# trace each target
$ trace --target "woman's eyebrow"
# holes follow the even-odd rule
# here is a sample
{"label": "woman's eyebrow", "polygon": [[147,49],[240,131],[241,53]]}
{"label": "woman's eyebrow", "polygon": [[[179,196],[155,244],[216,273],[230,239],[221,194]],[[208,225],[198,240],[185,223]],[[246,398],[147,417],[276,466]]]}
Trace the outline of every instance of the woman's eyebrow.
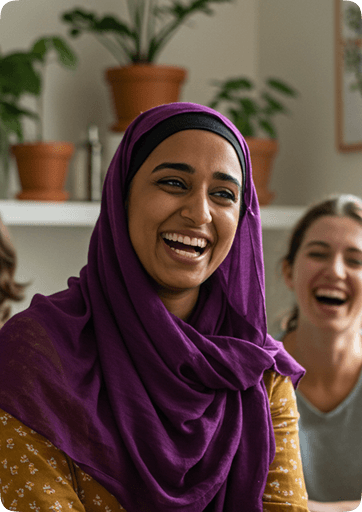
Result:
{"label": "woman's eyebrow", "polygon": [[[173,169],[185,172],[190,174],[194,174],[196,172],[194,167],[188,164],[183,163],[165,162],[156,166],[152,171],[152,173],[156,172],[163,169]],[[225,181],[233,183],[241,190],[241,185],[239,181],[235,178],[229,174],[218,171],[213,173],[213,178],[219,180]]]}
{"label": "woman's eyebrow", "polygon": [[307,248],[316,245],[325,248],[330,248],[330,245],[328,243],[321,241],[310,241],[306,246]]}
{"label": "woman's eyebrow", "polygon": [[[307,248],[314,246],[314,245],[319,246],[323,248],[329,249],[330,247],[331,246],[327,243],[322,241],[311,241],[306,245],[306,249]],[[362,253],[362,250],[356,247],[351,246],[346,249],[347,252],[355,252]]]}

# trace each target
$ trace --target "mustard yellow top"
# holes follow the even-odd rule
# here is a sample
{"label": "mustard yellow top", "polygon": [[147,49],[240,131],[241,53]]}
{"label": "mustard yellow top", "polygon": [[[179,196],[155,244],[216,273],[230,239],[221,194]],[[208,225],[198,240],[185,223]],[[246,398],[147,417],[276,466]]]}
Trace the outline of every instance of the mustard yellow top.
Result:
{"label": "mustard yellow top", "polygon": [[[82,471],[70,458],[42,436],[24,425],[15,418],[0,409],[0,493],[3,504],[8,510],[22,512],[68,511],[73,512],[114,512],[124,510],[120,503],[107,490],[91,477]],[[270,467],[263,500],[263,511],[268,512],[307,512],[307,496],[302,471],[298,434],[298,415],[293,387],[289,378],[283,377],[273,372],[266,372],[264,379],[269,398],[272,419],[276,442],[276,456]],[[240,512],[244,511],[241,503]]]}

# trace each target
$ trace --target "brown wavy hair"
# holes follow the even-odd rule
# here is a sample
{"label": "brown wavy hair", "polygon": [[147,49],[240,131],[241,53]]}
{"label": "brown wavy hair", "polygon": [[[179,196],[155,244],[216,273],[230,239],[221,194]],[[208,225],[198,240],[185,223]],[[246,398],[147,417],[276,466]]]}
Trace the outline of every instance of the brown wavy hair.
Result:
{"label": "brown wavy hair", "polygon": [[0,327],[10,318],[11,307],[8,301],[20,301],[24,299],[24,292],[27,284],[21,284],[15,281],[14,277],[17,261],[15,249],[11,241],[8,231],[0,219]]}
{"label": "brown wavy hair", "polygon": [[[303,241],[306,232],[311,225],[318,219],[324,216],[348,217],[356,221],[362,226],[362,199],[353,195],[336,195],[312,206],[297,223],[292,232],[289,241],[287,252],[281,261],[287,262],[292,269],[298,251]],[[298,305],[294,305],[286,321],[286,325],[285,329],[286,333],[293,331],[297,328],[299,313]]]}

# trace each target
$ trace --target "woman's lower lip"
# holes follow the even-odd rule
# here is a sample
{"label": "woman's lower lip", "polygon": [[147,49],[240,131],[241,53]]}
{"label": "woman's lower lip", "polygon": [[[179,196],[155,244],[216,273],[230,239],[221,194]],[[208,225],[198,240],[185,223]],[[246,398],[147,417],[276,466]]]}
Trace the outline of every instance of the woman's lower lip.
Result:
{"label": "woman's lower lip", "polygon": [[193,265],[197,264],[207,251],[208,247],[205,248],[203,253],[198,256],[192,256],[192,257],[181,254],[180,254],[173,249],[165,242],[163,238],[162,237],[162,242],[165,249],[167,253],[170,257],[176,261],[188,264]]}
{"label": "woman's lower lip", "polygon": [[339,305],[326,304],[321,302],[316,299],[315,300],[315,301],[319,309],[327,313],[333,313],[340,312],[342,307],[346,305],[346,303]]}

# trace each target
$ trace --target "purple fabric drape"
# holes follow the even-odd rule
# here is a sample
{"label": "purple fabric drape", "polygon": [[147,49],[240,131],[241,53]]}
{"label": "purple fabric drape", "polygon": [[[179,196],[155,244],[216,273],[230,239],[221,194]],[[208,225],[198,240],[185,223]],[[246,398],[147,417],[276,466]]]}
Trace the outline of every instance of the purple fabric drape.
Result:
{"label": "purple fabric drape", "polygon": [[[262,379],[265,370],[273,369],[284,375],[290,375],[295,386],[304,371],[284,350],[282,344],[267,336],[264,294],[264,275],[259,207],[251,173],[250,155],[245,141],[230,121],[212,109],[191,103],[176,103],[161,106],[141,114],[128,128],[112,161],[105,180],[100,215],[91,238],[87,263],[78,277],[69,278],[67,290],[49,296],[35,295],[29,308],[8,321],[0,332],[0,407],[47,438],[113,494],[128,512],[206,511],[221,512],[262,512],[262,496],[269,466],[275,454],[274,438],[267,395]],[[182,112],[203,112],[217,117],[236,135],[244,153],[247,168],[244,198],[246,211],[239,224],[233,245],[228,256],[202,289],[196,310],[187,324],[166,310],[134,252],[129,239],[124,201],[124,189],[133,146],[140,137],[163,120]]]}

